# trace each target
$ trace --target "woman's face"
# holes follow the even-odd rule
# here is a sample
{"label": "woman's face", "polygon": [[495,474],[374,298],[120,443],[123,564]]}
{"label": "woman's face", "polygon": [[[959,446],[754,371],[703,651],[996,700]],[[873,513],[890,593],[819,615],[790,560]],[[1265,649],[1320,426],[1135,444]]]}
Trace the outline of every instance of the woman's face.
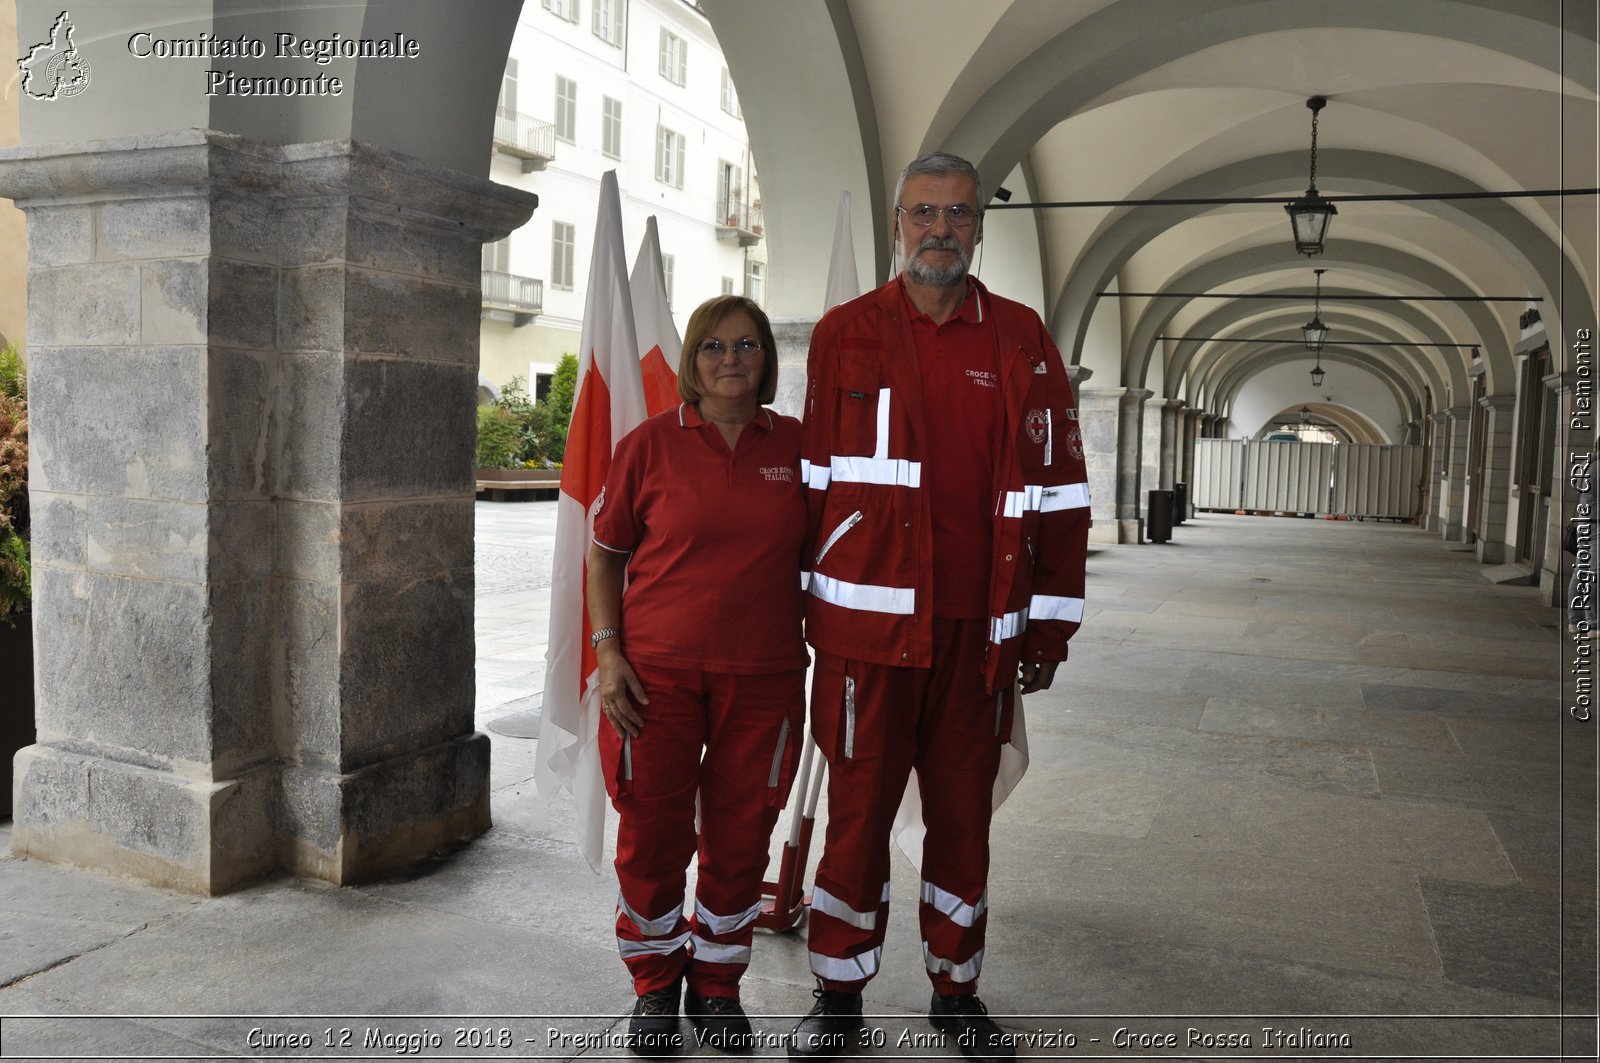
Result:
{"label": "woman's face", "polygon": [[765,358],[761,335],[751,315],[742,310],[734,310],[725,316],[701,343],[695,360],[700,388],[704,396],[729,401],[756,401],[762,382]]}

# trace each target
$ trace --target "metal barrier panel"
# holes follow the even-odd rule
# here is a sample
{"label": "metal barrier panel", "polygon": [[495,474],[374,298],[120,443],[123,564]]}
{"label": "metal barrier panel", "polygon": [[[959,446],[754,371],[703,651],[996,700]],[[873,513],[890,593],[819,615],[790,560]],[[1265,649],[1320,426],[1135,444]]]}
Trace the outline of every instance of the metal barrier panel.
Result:
{"label": "metal barrier panel", "polygon": [[1241,485],[1245,447],[1244,440],[1211,438],[1195,440],[1194,483],[1190,485],[1190,501],[1198,509],[1236,510],[1241,508]]}
{"label": "metal barrier panel", "polygon": [[1334,445],[1281,441],[1252,441],[1246,453],[1243,509],[1270,512],[1297,512],[1319,514],[1328,512],[1329,485],[1332,475]]}
{"label": "metal barrier panel", "polygon": [[1351,445],[1339,447],[1335,470],[1334,513],[1354,517],[1409,519],[1419,516],[1422,467],[1422,448],[1417,446]]}

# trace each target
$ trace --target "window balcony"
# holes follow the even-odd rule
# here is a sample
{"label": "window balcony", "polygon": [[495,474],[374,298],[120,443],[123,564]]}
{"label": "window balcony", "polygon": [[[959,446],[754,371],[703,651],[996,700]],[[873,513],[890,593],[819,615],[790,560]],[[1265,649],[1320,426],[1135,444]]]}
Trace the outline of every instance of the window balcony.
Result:
{"label": "window balcony", "polygon": [[748,206],[735,197],[719,197],[715,210],[716,238],[736,241],[742,248],[757,244],[764,233],[764,226],[761,202],[757,200]]}
{"label": "window balcony", "polygon": [[505,320],[508,316],[514,327],[528,325],[542,310],[543,280],[496,271],[484,270],[481,275],[481,305],[485,316]]}
{"label": "window balcony", "polygon": [[506,108],[497,108],[493,136],[493,146],[496,151],[520,159],[522,172],[527,173],[542,170],[555,158],[555,129],[553,124]]}

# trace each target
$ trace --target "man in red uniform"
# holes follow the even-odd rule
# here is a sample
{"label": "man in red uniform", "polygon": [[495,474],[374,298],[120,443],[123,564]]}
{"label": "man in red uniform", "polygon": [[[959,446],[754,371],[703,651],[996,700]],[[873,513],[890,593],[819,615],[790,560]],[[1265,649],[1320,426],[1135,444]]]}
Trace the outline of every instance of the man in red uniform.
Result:
{"label": "man in red uniform", "polygon": [[1036,312],[994,295],[967,273],[982,230],[983,183],[970,163],[956,156],[931,153],[908,164],[896,191],[895,234],[903,272],[889,284],[829,311],[815,329],[810,350],[803,458],[810,526],[806,637],[817,650],[811,710],[813,735],[830,764],[826,843],[813,891],[808,945],[818,1001],[791,1038],[791,1058],[833,1057],[853,1046],[862,1025],[861,990],[877,972],[889,913],[889,830],[911,772],[917,771],[926,828],[919,911],[924,958],[934,990],[929,1018],[975,1060],[1005,1058],[1015,1054],[976,994],[987,918],[988,841],[993,784],[1012,720],[1014,684],[1025,694],[1048,688],[1082,617],[1089,498],[1074,399],[1062,359]]}

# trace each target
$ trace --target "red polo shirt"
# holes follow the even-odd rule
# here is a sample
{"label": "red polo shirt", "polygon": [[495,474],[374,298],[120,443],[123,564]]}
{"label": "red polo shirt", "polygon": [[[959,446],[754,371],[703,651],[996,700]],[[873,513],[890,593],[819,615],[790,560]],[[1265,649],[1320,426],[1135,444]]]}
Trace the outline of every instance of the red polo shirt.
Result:
{"label": "red polo shirt", "polygon": [[702,419],[695,404],[685,404],[647,419],[618,443],[594,524],[594,543],[616,553],[631,553],[622,605],[623,652],[630,661],[735,674],[761,674],[806,667],[809,660],[802,641],[801,551],[806,529],[805,489],[799,475],[801,422],[762,408],[740,434],[732,452],[716,426]]}
{"label": "red polo shirt", "polygon": [[995,328],[986,318],[980,293],[968,282],[968,294],[957,313],[941,325],[915,309],[902,286],[922,376],[924,414],[929,436],[924,457],[923,483],[931,502],[933,551],[933,615],[948,618],[984,618],[988,615],[989,560],[991,556],[995,499],[995,460],[1003,416]]}

